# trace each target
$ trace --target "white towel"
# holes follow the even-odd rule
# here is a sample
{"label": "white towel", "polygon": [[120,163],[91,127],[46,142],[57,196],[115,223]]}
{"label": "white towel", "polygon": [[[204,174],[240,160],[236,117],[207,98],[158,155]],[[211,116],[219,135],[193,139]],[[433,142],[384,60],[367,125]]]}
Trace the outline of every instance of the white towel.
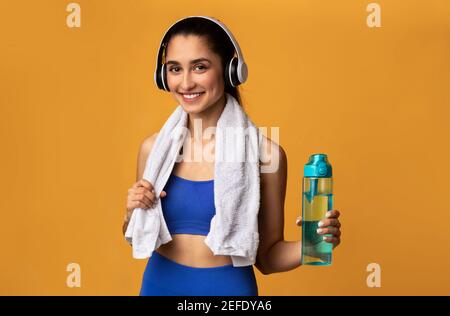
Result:
{"label": "white towel", "polygon": [[[233,266],[245,266],[254,264],[259,243],[258,220],[258,215],[260,204],[260,188],[259,151],[262,134],[247,115],[234,97],[225,92],[227,100],[225,107],[218,120],[215,133],[214,201],[216,212],[211,221],[210,230],[205,240],[205,244],[210,248],[214,255],[226,255],[232,258]],[[153,184],[156,196],[159,197],[172,171],[174,164],[181,160],[180,150],[188,133],[187,125],[188,115],[179,104],[165,123],[158,135],[146,163],[143,178]],[[133,246],[133,258],[140,259],[151,257],[153,251],[172,239],[163,215],[160,198],[158,198],[155,208],[144,210],[139,208],[134,209],[124,237]]]}

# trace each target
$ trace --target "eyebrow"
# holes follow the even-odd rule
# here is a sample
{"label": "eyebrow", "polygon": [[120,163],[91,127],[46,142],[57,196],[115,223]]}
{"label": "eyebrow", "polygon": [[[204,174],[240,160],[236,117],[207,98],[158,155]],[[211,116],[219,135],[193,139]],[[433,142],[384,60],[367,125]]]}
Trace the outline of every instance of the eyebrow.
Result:
{"label": "eyebrow", "polygon": [[[205,58],[197,58],[199,59],[195,59],[190,62],[190,64],[194,64],[199,62],[206,61],[210,63],[212,63],[209,59]],[[173,64],[177,65],[180,64],[178,61],[170,60],[171,61],[167,61],[166,64]]]}

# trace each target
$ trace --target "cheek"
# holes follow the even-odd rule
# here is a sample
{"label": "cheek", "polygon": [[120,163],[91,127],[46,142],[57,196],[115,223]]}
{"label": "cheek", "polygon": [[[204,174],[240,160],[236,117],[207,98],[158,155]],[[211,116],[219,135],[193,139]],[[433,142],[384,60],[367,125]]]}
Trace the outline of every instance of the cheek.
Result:
{"label": "cheek", "polygon": [[167,83],[169,87],[169,88],[172,92],[174,89],[178,84],[178,79],[176,77],[169,75],[167,77]]}
{"label": "cheek", "polygon": [[201,84],[199,81],[199,85],[200,84],[206,88],[220,90],[220,88],[223,84],[224,81],[220,74],[216,73],[211,73],[203,78],[202,77]]}

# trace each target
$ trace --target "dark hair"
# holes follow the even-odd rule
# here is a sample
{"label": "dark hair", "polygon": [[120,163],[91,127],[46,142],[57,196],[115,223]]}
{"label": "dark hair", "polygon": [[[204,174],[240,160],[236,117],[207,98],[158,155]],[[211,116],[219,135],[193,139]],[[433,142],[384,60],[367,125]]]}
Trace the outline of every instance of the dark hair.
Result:
{"label": "dark hair", "polygon": [[[226,64],[231,60],[235,53],[235,49],[233,44],[224,30],[217,24],[205,18],[194,17],[190,17],[179,22],[174,26],[170,30],[167,34],[167,38],[164,42],[169,43],[172,37],[176,35],[194,35],[205,38],[208,46],[213,52],[220,56],[223,71],[225,71]],[[242,107],[242,101],[237,87],[229,86],[225,83],[225,91],[233,96]]]}

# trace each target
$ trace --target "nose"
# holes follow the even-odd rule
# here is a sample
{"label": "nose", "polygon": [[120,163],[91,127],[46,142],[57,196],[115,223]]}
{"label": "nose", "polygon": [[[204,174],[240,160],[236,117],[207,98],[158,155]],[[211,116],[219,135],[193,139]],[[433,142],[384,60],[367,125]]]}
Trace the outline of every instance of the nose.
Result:
{"label": "nose", "polygon": [[195,83],[192,79],[191,77],[191,73],[188,71],[184,73],[181,84],[181,90],[184,91],[188,91],[192,89],[195,85]]}

